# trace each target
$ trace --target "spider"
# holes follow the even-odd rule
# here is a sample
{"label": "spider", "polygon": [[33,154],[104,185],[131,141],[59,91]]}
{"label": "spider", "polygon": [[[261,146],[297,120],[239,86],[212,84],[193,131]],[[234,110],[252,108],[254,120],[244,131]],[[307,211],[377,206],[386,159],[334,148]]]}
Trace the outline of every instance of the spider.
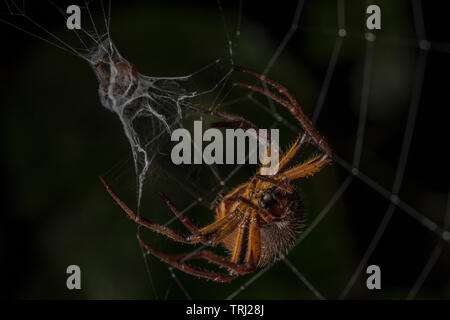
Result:
{"label": "spider", "polygon": [[[189,231],[189,235],[182,234],[167,227],[153,223],[145,218],[134,213],[113,191],[103,178],[100,178],[106,189],[115,201],[136,223],[181,243],[192,244],[202,244],[206,247],[213,247],[221,243],[229,251],[229,257],[224,257],[204,248],[190,253],[173,254],[163,253],[149,246],[138,235],[138,240],[148,252],[171,266],[189,274],[219,282],[228,282],[240,275],[251,273],[257,268],[277,259],[293,246],[296,237],[303,227],[304,215],[302,200],[291,184],[293,180],[313,175],[331,161],[331,150],[327,142],[315,129],[296,101],[286,88],[265,76],[236,65],[234,69],[259,79],[275,89],[279,94],[264,90],[257,86],[239,82],[234,84],[266,96],[287,108],[300,124],[303,130],[290,148],[280,159],[278,173],[271,175],[261,175],[261,167],[249,181],[238,186],[226,194],[220,192],[211,207],[215,212],[215,221],[202,228],[196,227],[189,219],[181,213],[165,194],[160,195],[169,208]],[[195,107],[197,111],[218,115],[228,121],[216,123],[216,126],[232,126],[244,128],[255,127],[252,123],[241,117]],[[229,271],[219,272],[211,270],[202,270],[186,262],[192,259],[203,259]],[[294,162],[308,143],[314,145],[320,152],[302,163]]]}

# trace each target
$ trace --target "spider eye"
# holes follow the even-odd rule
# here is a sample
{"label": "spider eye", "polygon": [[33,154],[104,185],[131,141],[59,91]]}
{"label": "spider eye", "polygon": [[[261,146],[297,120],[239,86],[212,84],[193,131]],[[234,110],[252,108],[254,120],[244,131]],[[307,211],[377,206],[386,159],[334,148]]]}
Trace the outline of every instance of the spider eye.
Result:
{"label": "spider eye", "polygon": [[259,200],[259,205],[264,208],[265,207],[269,207],[273,205],[277,202],[277,198],[276,197],[270,190],[264,192]]}

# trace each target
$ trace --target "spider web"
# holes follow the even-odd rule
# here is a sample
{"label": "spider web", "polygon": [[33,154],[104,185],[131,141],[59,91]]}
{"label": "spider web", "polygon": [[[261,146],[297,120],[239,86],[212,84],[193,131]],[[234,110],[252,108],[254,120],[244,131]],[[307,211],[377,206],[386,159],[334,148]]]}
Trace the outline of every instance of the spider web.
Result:
{"label": "spider web", "polygon": [[[388,226],[395,212],[408,215],[419,222],[423,228],[436,235],[439,239],[435,247],[408,292],[406,299],[412,299],[416,296],[435,265],[442,252],[450,239],[448,228],[450,220],[450,192],[447,201],[445,212],[444,222],[441,226],[402,200],[398,195],[401,189],[415,128],[428,53],[431,48],[442,48],[442,44],[432,44],[426,37],[420,1],[411,1],[416,36],[416,42],[412,39],[378,39],[374,33],[369,32],[353,34],[354,38],[363,36],[366,43],[364,57],[363,78],[361,88],[360,109],[352,163],[339,156],[339,151],[334,152],[334,162],[348,173],[341,184],[320,211],[311,222],[308,228],[298,239],[295,246],[299,246],[320,224],[327,216],[335,205],[349,189],[350,185],[356,180],[362,182],[389,202],[386,210],[366,250],[337,298],[344,299],[349,296],[357,281],[361,281],[362,274]],[[371,80],[373,70],[374,50],[375,44],[383,41],[394,42],[401,47],[407,45],[418,49],[413,85],[408,114],[392,189],[387,189],[359,170],[363,151],[368,108],[370,102]],[[335,34],[336,37],[322,85],[312,117],[315,124],[322,112],[327,95],[345,39],[349,36],[345,21],[345,0],[338,0],[336,4],[337,20],[336,30],[320,30],[326,35]],[[325,297],[288,257],[283,257],[280,261],[268,266],[257,272],[236,289],[225,296],[226,300],[242,297],[242,293],[257,282],[263,280],[264,275],[270,272],[276,264],[284,263],[292,273],[317,299],[325,299]],[[305,1],[299,0],[293,15],[291,24],[275,51],[263,69],[263,74],[268,75],[290,42],[301,27],[300,20]],[[270,127],[276,127],[282,123],[295,132],[297,128],[275,110],[271,100],[262,103],[251,94],[242,98],[252,101],[257,107],[265,110],[273,116],[274,121]],[[186,298],[191,299],[192,295],[179,279],[173,269],[168,267],[174,281],[181,289]],[[192,209],[192,204],[183,209],[183,215]],[[228,104],[241,103],[243,100],[236,100]],[[239,166],[233,171],[234,175],[239,170]],[[223,180],[218,180],[222,186]],[[238,28],[236,35],[240,33]]]}
{"label": "spider web", "polygon": [[[179,292],[187,299],[204,297],[204,288],[216,290],[215,298],[287,298],[280,293],[286,288],[299,287],[299,297],[314,297],[318,299],[369,296],[370,292],[365,291],[365,268],[371,263],[375,264],[386,248],[386,244],[380,248],[384,237],[390,228],[395,228],[390,232],[399,237],[410,230],[418,231],[410,219],[417,222],[426,239],[432,234],[434,246],[419,268],[413,267],[409,290],[403,298],[412,299],[416,297],[432,274],[448,246],[450,238],[450,192],[439,207],[440,213],[423,212],[403,198],[410,198],[406,192],[402,197],[405,176],[408,172],[408,163],[411,159],[411,144],[423,134],[423,129],[416,126],[420,111],[425,75],[431,52],[449,54],[450,44],[428,40],[420,1],[410,1],[411,19],[415,32],[415,38],[393,35],[386,35],[387,31],[372,33],[364,29],[364,21],[358,23],[359,28],[353,31],[347,15],[353,11],[344,0],[337,0],[332,6],[335,24],[304,21],[308,13],[318,7],[328,8],[322,3],[300,0],[281,12],[284,19],[290,21],[288,27],[276,34],[284,34],[268,54],[263,65],[252,66],[251,57],[245,57],[245,35],[252,32],[251,25],[248,21],[246,1],[237,2],[230,9],[218,2],[219,14],[217,18],[222,26],[227,48],[226,53],[231,63],[237,63],[258,71],[278,81],[289,88],[294,88],[295,84],[283,83],[283,63],[293,58],[288,54],[308,35],[331,44],[329,52],[324,54],[327,64],[318,77],[321,81],[315,99],[301,93],[304,88],[295,89],[294,96],[306,107],[304,100],[315,100],[314,108],[305,108],[310,115],[313,122],[330,142],[334,150],[333,169],[325,169],[328,173],[321,173],[306,183],[314,185],[300,185],[310,199],[308,226],[298,239],[294,248],[279,261],[225,286],[191,279],[182,273],[169,267],[166,271],[156,270],[156,263],[142,250],[149,277],[153,286],[152,291],[156,298],[171,298]],[[409,49],[414,53],[413,71],[407,111],[404,118],[404,127],[392,175],[394,181],[389,185],[383,177],[372,177],[371,170],[364,152],[372,146],[366,138],[370,126],[369,119],[372,103],[377,105],[374,78],[378,47]],[[366,207],[375,202],[379,203],[376,208],[386,206],[373,217],[367,217],[368,224],[362,223],[364,233],[369,234],[369,242],[360,244],[346,244],[355,247],[363,247],[356,259],[347,263],[338,262],[339,255],[326,258],[310,253],[315,250],[320,254],[327,251],[319,249],[323,242],[330,241],[332,237],[322,238],[331,225],[340,228],[335,216],[343,212],[347,202],[359,194],[354,188],[366,188],[368,193]],[[347,125],[354,143],[348,151],[343,144],[333,140],[333,131],[326,131],[326,125],[320,123],[319,119],[331,123],[327,118],[335,116],[337,105],[329,96],[339,97],[339,93],[331,92],[341,76],[340,63],[345,58],[346,43],[354,44],[353,40],[363,44],[361,73],[355,77],[360,77],[356,118],[349,120],[355,122]],[[211,165],[201,170],[209,171],[208,184],[197,179],[201,176],[195,169],[181,179],[177,173],[167,170],[144,172],[144,176],[160,173],[166,180],[168,176],[192,199],[180,207],[182,214],[193,215],[202,203],[224,188],[232,189],[240,175],[249,171],[245,165],[238,165],[226,171]],[[298,134],[299,128],[289,115],[285,113],[271,101],[256,95],[228,88],[229,81],[223,81],[223,75],[228,73],[213,71],[221,76],[215,76],[211,86],[214,96],[207,102],[214,109],[232,112],[236,106],[244,105],[255,110],[262,110],[269,119],[265,126],[292,131],[292,137]],[[329,286],[321,281],[321,272],[332,273],[335,268],[344,270],[338,273],[343,277]],[[121,164],[106,175],[117,179],[125,171]],[[304,256],[315,260],[316,271],[307,266],[302,270]],[[337,176],[340,182],[321,189],[320,183],[330,183],[330,175]],[[165,272],[172,278],[158,282],[157,276]],[[282,283],[274,285],[273,292],[269,293],[267,283],[273,284],[278,280]],[[171,218],[163,222],[170,227],[177,219]],[[185,116],[189,121],[198,116],[186,112]],[[313,192],[322,192],[323,196],[314,198]],[[57,42],[52,44],[67,50],[65,46]],[[391,272],[381,265],[382,274]],[[13,1],[5,1],[9,9]],[[342,252],[349,250],[342,244]],[[48,35],[41,40],[49,42]],[[366,212],[358,212],[364,217]],[[448,251],[445,257],[448,262]],[[195,213],[196,218],[201,214]]]}
{"label": "spider web", "polygon": [[[389,202],[369,243],[359,261],[351,270],[349,277],[339,294],[335,296],[323,293],[309,277],[305,276],[291,259],[285,256],[279,261],[256,272],[223,298],[228,299],[243,298],[253,298],[253,296],[244,295],[245,291],[259,282],[264,282],[264,277],[272,271],[277,264],[284,264],[303,286],[317,299],[335,298],[342,299],[348,298],[359,280],[361,286],[365,286],[364,272],[394,215],[406,215],[418,221],[423,228],[437,237],[437,243],[416,277],[411,283],[406,299],[415,298],[432,271],[450,239],[449,227],[450,219],[450,192],[447,197],[443,221],[441,225],[427,217],[424,213],[420,212],[399,197],[414,134],[427,60],[430,49],[442,50],[444,44],[427,41],[420,1],[412,1],[413,20],[416,33],[416,40],[389,37],[379,38],[373,32],[350,32],[346,26],[345,8],[345,0],[338,0],[335,7],[337,25],[335,29],[317,28],[317,30],[302,26],[301,19],[306,1],[299,0],[296,5],[290,26],[268,61],[261,69],[263,75],[269,75],[273,66],[280,60],[283,53],[300,29],[316,33],[320,36],[325,37],[334,35],[335,39],[316,104],[312,114],[312,122],[317,123],[319,116],[326,117],[324,107],[327,96],[345,40],[349,37],[361,37],[365,43],[359,111],[352,161],[346,160],[339,155],[339,150],[334,151],[334,163],[347,172],[342,181],[311,222],[306,230],[298,239],[292,251],[299,250],[300,245],[322,224],[336,205],[349,191],[351,185],[358,181]],[[376,43],[385,43],[416,48],[418,52],[415,64],[409,107],[398,159],[394,175],[394,181],[391,188],[384,187],[359,169],[363,152],[368,109],[370,102],[372,77]],[[240,103],[245,99],[250,100],[256,107],[264,110],[275,119],[270,128],[284,125],[294,132],[298,132],[297,127],[286,117],[277,112],[271,100],[263,102],[251,93],[240,99],[228,103],[228,105]],[[187,286],[183,285],[176,271],[169,267],[172,278],[188,300],[194,297]],[[192,210],[192,205],[188,205],[183,211],[183,215]],[[261,295],[262,298],[275,298],[271,295]],[[224,181],[219,179],[220,186],[229,179],[230,175]],[[239,165],[231,174],[237,174]],[[239,28],[235,34],[240,35]],[[265,86],[261,81],[260,85]]]}

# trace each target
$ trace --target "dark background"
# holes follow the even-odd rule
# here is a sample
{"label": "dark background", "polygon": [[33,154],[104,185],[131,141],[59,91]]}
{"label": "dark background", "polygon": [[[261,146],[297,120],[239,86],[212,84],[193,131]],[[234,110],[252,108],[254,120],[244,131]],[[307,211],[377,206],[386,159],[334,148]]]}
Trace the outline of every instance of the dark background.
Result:
{"label": "dark background", "polygon": [[[99,182],[98,176],[106,176],[131,207],[136,202],[132,162],[128,160],[130,150],[117,117],[101,106],[97,93],[98,84],[92,71],[83,60],[4,24],[0,24],[2,47],[0,94],[2,117],[2,180],[4,186],[0,246],[4,294],[7,298],[86,299],[186,298],[185,289],[192,298],[225,298],[252,278],[250,274],[227,284],[215,284],[175,271],[177,281],[172,280],[166,265],[151,257],[147,260],[154,284],[154,291],[136,236],[136,227],[111,200]],[[152,76],[173,76],[189,74],[227,52],[225,29],[216,3],[203,1],[137,2],[120,3],[113,0],[111,22],[112,37],[124,56],[138,67],[141,73]],[[360,171],[387,190],[391,190],[400,156],[412,96],[418,56],[413,10],[410,1],[376,1],[382,9],[382,30],[376,32],[377,39],[374,46],[367,117]],[[422,10],[427,39],[432,42],[427,58],[417,115],[399,199],[443,228],[448,190],[448,118],[450,50],[445,8],[423,3]],[[337,298],[348,282],[373,238],[390,202],[372,187],[356,177],[320,223],[300,245],[286,257],[325,298]],[[365,286],[365,268],[346,298],[402,299],[407,296],[437,245],[444,243],[438,259],[416,298],[450,298],[450,258],[448,244],[403,210],[397,207],[368,264],[380,265],[382,272],[382,291],[368,291]],[[360,111],[365,48],[365,1],[346,1],[345,18],[347,34],[316,126],[344,163],[352,163]],[[336,1],[305,1],[297,30],[273,65],[268,75],[288,87],[309,115],[313,114],[336,39],[337,22]],[[237,64],[262,72],[291,26],[296,2],[254,3],[243,1],[241,33],[234,55]],[[242,291],[235,298],[310,299],[316,298],[284,262],[279,262]],[[350,174],[338,162],[316,176],[296,184],[305,201],[309,221],[313,221]],[[163,224],[173,216],[154,194],[163,189],[181,209],[192,203],[193,198],[164,181],[158,183],[146,182],[141,214]],[[43,2],[26,2],[29,15],[75,46],[80,46],[70,36],[59,13]],[[264,127],[274,121],[248,101],[237,107],[232,105],[227,111],[240,114]],[[164,238],[142,231],[147,242],[160,250],[178,252],[193,250],[189,246],[174,245]],[[78,264],[82,271],[82,291],[66,290],[66,266]],[[224,6],[227,29],[232,35],[239,10],[237,1]],[[190,212],[201,226],[210,221],[210,211],[196,205]],[[245,167],[230,179],[229,188],[246,180],[255,168]],[[282,145],[286,147],[295,137],[295,133],[280,125]],[[195,182],[202,191],[208,187],[200,172]],[[28,30],[35,28],[20,20],[13,21]],[[93,11],[96,24],[101,24],[100,11]],[[281,109],[280,114],[291,123],[296,122]],[[198,79],[200,86],[208,86],[207,80]]]}

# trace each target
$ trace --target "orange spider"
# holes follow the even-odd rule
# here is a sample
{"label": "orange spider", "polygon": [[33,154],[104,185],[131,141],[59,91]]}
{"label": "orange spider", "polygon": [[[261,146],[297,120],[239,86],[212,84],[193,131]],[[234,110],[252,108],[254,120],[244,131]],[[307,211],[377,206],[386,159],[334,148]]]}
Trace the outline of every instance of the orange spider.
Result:
{"label": "orange spider", "polygon": [[[305,115],[296,101],[285,87],[255,72],[239,67],[233,67],[237,70],[255,77],[279,91],[279,96],[253,85],[238,83],[236,85],[265,95],[288,109],[301,125],[304,131],[280,160],[278,173],[270,176],[260,174],[261,169],[247,182],[240,185],[226,195],[220,193],[211,206],[215,211],[215,222],[199,229],[185,216],[181,214],[172,202],[162,193],[162,197],[171,210],[190,232],[190,235],[185,235],[158,224],[153,223],[141,216],[136,215],[111,189],[101,177],[102,182],[111,196],[128,215],[135,222],[149,229],[164,235],[178,242],[190,244],[201,244],[212,247],[221,243],[230,251],[231,258],[225,258],[206,249],[197,250],[191,253],[169,254],[158,251],[150,247],[139,237],[140,242],[148,252],[174,267],[189,274],[219,282],[227,282],[240,275],[249,273],[261,266],[278,258],[292,246],[297,235],[301,230],[303,219],[302,200],[291,184],[293,180],[313,175],[331,160],[331,150],[327,143],[313,127],[311,122]],[[198,111],[217,115],[230,121],[215,124],[217,126],[237,126],[242,128],[255,127],[252,123],[240,117],[194,107]],[[201,270],[185,262],[191,259],[204,259],[223,268],[228,269],[229,273]],[[320,153],[299,164],[293,163],[308,142],[319,148]]]}

